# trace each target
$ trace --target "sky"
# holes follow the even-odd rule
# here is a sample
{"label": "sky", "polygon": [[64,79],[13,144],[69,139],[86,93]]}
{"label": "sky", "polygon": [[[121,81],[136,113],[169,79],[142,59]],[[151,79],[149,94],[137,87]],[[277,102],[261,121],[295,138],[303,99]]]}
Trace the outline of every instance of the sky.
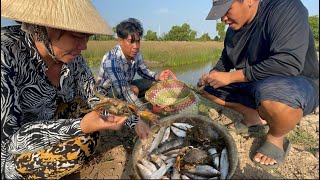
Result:
{"label": "sky", "polygon": [[[145,33],[149,30],[157,33],[157,35],[169,32],[172,26],[180,26],[185,23],[189,24],[191,29],[197,31],[197,36],[199,37],[204,33],[209,33],[210,37],[213,38],[217,35],[216,28],[216,21],[212,20],[205,20],[206,17],[211,8],[212,0],[138,0],[134,1],[128,0],[92,0],[94,5],[104,18],[110,27],[114,27],[123,20],[131,17],[136,18],[142,22]],[[302,0],[303,3],[309,11],[309,16],[319,15],[319,0]],[[1,19],[1,27],[13,23],[9,21]]]}

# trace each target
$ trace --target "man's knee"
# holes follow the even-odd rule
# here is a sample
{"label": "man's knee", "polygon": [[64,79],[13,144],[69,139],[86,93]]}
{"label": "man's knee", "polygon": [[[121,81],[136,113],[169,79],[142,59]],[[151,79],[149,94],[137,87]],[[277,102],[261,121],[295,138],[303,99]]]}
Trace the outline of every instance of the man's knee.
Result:
{"label": "man's knee", "polygon": [[262,101],[261,101],[259,106],[258,109],[259,114],[261,118],[268,120],[272,120],[286,118],[290,119],[290,120],[295,122],[299,122],[303,115],[303,110],[300,108],[294,108],[284,103],[272,100],[264,100]]}

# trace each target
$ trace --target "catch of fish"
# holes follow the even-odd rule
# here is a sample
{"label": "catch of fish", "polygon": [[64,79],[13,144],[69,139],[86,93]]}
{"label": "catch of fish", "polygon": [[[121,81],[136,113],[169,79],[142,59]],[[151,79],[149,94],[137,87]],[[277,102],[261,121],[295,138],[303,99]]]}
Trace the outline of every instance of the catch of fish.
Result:
{"label": "catch of fish", "polygon": [[151,143],[144,142],[141,149],[142,156],[138,160],[136,165],[141,177],[144,179],[226,179],[229,171],[229,165],[227,147],[221,135],[211,127],[203,123],[175,122],[167,126],[161,126],[158,131],[154,133]]}

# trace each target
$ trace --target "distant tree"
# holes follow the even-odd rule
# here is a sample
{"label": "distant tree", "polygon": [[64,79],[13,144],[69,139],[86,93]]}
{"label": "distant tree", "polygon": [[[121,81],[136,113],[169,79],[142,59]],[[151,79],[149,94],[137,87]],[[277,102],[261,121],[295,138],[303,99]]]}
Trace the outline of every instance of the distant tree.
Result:
{"label": "distant tree", "polygon": [[181,26],[173,26],[169,32],[165,34],[164,33],[163,39],[167,41],[192,41],[196,39],[197,32],[191,29],[190,30],[190,25],[186,23],[185,23]]}
{"label": "distant tree", "polygon": [[156,32],[154,32],[150,30],[148,30],[146,35],[144,36],[144,40],[149,41],[157,41],[158,39]]}
{"label": "distant tree", "polygon": [[206,33],[202,35],[199,39],[201,41],[211,41],[211,39],[208,33]]}
{"label": "distant tree", "polygon": [[214,41],[219,41],[220,38],[217,36],[215,36],[213,40]]}
{"label": "distant tree", "polygon": [[217,22],[216,27],[216,29],[220,38],[219,37],[219,41],[224,41],[226,34],[225,30],[225,26],[226,26],[224,22],[215,21]]}
{"label": "distant tree", "polygon": [[309,24],[314,35],[314,38],[317,40],[315,41],[319,41],[319,16],[317,15],[313,16],[310,16],[309,19]]}

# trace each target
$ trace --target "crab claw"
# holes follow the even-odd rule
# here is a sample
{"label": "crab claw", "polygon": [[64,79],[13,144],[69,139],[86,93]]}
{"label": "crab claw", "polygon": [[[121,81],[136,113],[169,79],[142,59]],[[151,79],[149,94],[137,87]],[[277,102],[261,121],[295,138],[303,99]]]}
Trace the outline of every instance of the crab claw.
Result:
{"label": "crab claw", "polygon": [[138,110],[137,115],[143,119],[150,121],[154,124],[160,126],[160,122],[157,120],[161,117],[149,111],[145,111],[145,110],[143,111],[139,111]]}
{"label": "crab claw", "polygon": [[182,148],[181,148],[178,153],[176,159],[176,166],[179,172],[180,172],[181,166],[181,161],[186,154],[194,147],[192,146],[186,146]]}

